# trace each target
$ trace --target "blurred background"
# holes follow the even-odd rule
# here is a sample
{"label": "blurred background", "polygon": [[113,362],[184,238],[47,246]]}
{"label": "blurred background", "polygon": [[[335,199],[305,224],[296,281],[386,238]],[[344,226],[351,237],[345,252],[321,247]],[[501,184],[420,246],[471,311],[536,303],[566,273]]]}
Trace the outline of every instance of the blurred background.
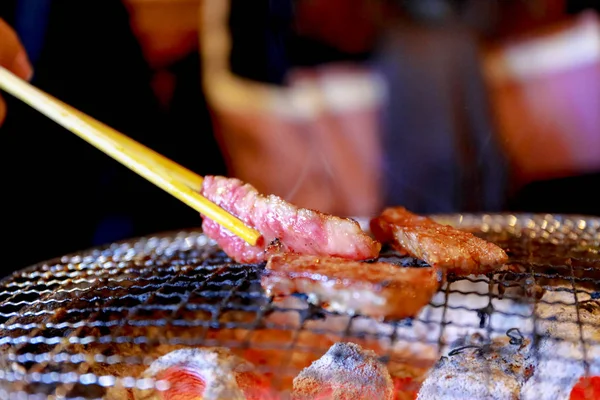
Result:
{"label": "blurred background", "polygon": [[[519,211],[600,215],[600,202],[596,196],[600,175],[600,1],[541,0],[1,0],[0,17],[16,31],[35,71],[32,84],[201,174],[225,174],[246,180],[262,191],[279,195],[299,205],[347,216],[369,216],[389,205],[401,205],[420,213]],[[5,200],[5,235],[2,276],[27,265],[84,248],[134,236],[201,225],[197,214],[67,131],[5,94],[7,116],[0,129]]]}

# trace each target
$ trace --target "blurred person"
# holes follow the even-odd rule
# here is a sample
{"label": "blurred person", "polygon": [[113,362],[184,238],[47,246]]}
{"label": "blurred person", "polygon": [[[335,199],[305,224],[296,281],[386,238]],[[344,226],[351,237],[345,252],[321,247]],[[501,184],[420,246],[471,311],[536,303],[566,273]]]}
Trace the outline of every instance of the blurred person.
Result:
{"label": "blurred person", "polygon": [[[540,29],[563,19],[568,11],[578,9],[573,0],[512,0],[504,2],[483,2],[476,0],[404,0],[395,2],[400,15],[379,39],[376,12],[383,2],[356,2],[295,1],[296,18],[278,19],[272,2],[246,3],[234,1],[205,3],[206,19],[202,33],[203,47],[204,82],[221,146],[228,158],[230,173],[257,185],[263,191],[274,192],[300,204],[340,214],[371,214],[386,205],[402,204],[415,211],[424,213],[508,210],[525,206],[526,210],[575,212],[592,209],[583,201],[559,204],[537,196],[521,202],[523,165],[514,158],[514,140],[506,139],[502,109],[484,67],[490,42]],[[536,109],[549,117],[565,114],[542,99],[549,92],[541,89],[537,107],[526,107],[529,113]],[[578,147],[590,147],[578,159],[589,158],[597,146],[593,135],[586,135]],[[594,83],[589,88],[584,109],[595,109]],[[538,167],[565,157],[530,157]],[[530,134],[516,124],[522,138]],[[558,142],[545,140],[545,145],[559,146]],[[594,127],[592,111],[587,126]],[[588,178],[579,181],[594,182],[594,173]],[[381,39],[373,55],[372,49],[376,40]],[[508,119],[518,121],[518,112]],[[352,37],[344,36],[343,32],[353,32]],[[326,93],[344,93],[329,97]]]}
{"label": "blurred person", "polygon": [[[37,72],[33,84],[200,173],[221,173],[220,154],[213,137],[198,78],[201,72],[220,146],[229,160],[229,172],[255,184],[260,190],[279,194],[302,205],[344,215],[371,215],[384,205],[382,186],[382,152],[378,114],[382,91],[380,81],[365,64],[377,34],[378,3],[360,0],[345,1],[247,2],[235,0],[230,3],[211,0],[203,2],[200,24],[189,16],[200,3],[194,0],[162,1],[131,0],[96,3],[16,0],[2,3],[1,13],[17,28]],[[27,149],[31,170],[9,181],[16,194],[10,206],[21,218],[8,226],[18,238],[27,237],[33,227],[39,240],[26,258],[20,250],[14,261],[23,263],[134,235],[198,224],[195,213],[18,101],[11,101],[9,119],[1,132],[9,146]],[[197,62],[198,29],[201,33],[202,64]],[[32,249],[29,242],[16,244],[24,250]],[[7,169],[14,165],[15,160],[5,159]],[[37,208],[41,192],[45,206]],[[354,35],[346,34],[350,25]]]}
{"label": "blurred person", "polygon": [[[207,0],[203,4],[202,42],[203,81],[220,145],[227,158],[229,174],[254,184],[260,191],[275,193],[302,206],[344,215],[372,215],[386,205],[401,204],[417,212],[499,211],[505,207],[509,192],[507,162],[493,123],[482,73],[478,34],[462,19],[470,19],[482,31],[493,25],[493,12],[474,1],[402,1],[399,8],[405,10],[405,18],[395,22],[381,39],[382,14],[387,14],[389,3],[382,1],[313,1],[257,2]],[[486,11],[488,23],[481,17]]]}
{"label": "blurred person", "polygon": [[227,161],[229,174],[251,183],[261,191],[276,194],[301,206],[341,215],[371,215],[381,208],[380,183],[381,178],[379,132],[377,114],[381,91],[378,78],[364,65],[377,30],[374,20],[379,2],[356,0],[279,1],[205,0],[203,4],[200,38],[203,69],[203,82],[218,139]]}

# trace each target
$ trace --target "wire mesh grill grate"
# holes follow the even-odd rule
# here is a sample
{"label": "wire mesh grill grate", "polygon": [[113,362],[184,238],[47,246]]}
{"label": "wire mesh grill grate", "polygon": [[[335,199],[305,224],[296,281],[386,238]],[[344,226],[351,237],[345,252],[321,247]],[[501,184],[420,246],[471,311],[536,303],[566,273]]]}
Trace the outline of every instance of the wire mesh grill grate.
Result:
{"label": "wire mesh grill grate", "polygon": [[[382,323],[360,315],[349,316],[334,314],[308,304],[302,295],[274,303],[265,297],[260,285],[261,265],[237,265],[199,232],[183,232],[139,239],[65,257],[25,269],[0,282],[0,397],[5,398],[125,398],[136,390],[158,386],[160,381],[140,378],[144,370],[157,358],[181,347],[224,346],[254,363],[280,389],[290,388],[291,379],[337,341],[352,341],[377,352],[400,384],[398,398],[415,391],[425,372],[443,356],[447,358],[471,351],[482,353],[494,338],[509,338],[512,344],[529,338],[536,350],[536,371],[530,377],[556,393],[556,375],[545,376],[542,368],[552,369],[555,361],[575,375],[600,375],[600,218],[541,215],[452,215],[435,217],[442,222],[462,227],[501,245],[510,255],[512,268],[493,275],[450,280],[415,319]],[[482,344],[457,345],[471,335],[479,335]],[[419,266],[423,263],[406,257],[402,264]],[[543,351],[553,342],[555,351]]]}

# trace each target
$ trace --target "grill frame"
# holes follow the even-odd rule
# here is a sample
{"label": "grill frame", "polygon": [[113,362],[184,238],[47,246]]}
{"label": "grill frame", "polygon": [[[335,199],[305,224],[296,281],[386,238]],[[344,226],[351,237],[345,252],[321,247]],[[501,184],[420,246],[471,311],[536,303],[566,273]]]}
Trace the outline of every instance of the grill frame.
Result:
{"label": "grill frame", "polygon": [[[259,275],[261,265],[244,266],[205,256],[211,253],[195,254],[193,248],[207,246],[212,251],[217,249],[197,229],[159,234],[125,241],[80,252],[43,262],[16,272],[0,281],[0,363],[0,398],[46,398],[48,387],[52,391],[51,395],[82,399],[95,397],[82,394],[79,387],[106,386],[111,382],[108,378],[101,382],[99,376],[88,376],[81,365],[88,365],[88,360],[75,353],[69,358],[63,355],[65,349],[72,349],[71,345],[89,347],[95,343],[107,349],[111,346],[110,338],[132,338],[138,348],[175,344],[165,342],[158,327],[150,325],[145,326],[135,318],[145,312],[145,305],[167,303],[163,311],[153,307],[153,312],[166,311],[170,313],[163,323],[178,332],[200,328],[201,336],[187,344],[198,345],[224,345],[233,349],[262,351],[258,343],[252,342],[252,337],[258,332],[270,329],[274,332],[280,328],[289,334],[289,340],[270,347],[268,343],[264,351],[279,350],[284,353],[280,373],[285,376],[294,355],[299,351],[312,354],[313,359],[324,353],[328,347],[300,348],[304,332],[319,335],[329,335],[341,340],[390,341],[389,349],[381,354],[383,360],[392,361],[397,357],[392,344],[405,340],[410,348],[422,345],[425,350],[436,349],[437,354],[427,355],[429,361],[447,353],[450,345],[445,335],[448,327],[458,330],[452,337],[460,336],[465,331],[479,331],[488,338],[501,336],[506,333],[494,328],[491,320],[502,311],[495,309],[495,288],[511,281],[530,279],[534,284],[547,281],[546,290],[553,290],[557,275],[537,272],[535,256],[521,262],[526,267],[524,272],[497,278],[468,277],[446,285],[436,296],[443,299],[441,303],[434,298],[430,306],[439,321],[429,320],[398,321],[387,323],[375,334],[365,331],[356,331],[357,321],[365,317],[336,316],[313,307],[303,307],[301,299],[291,305],[275,306],[265,298],[256,295],[260,292]],[[532,243],[543,242],[570,252],[574,242],[586,242],[591,252],[600,250],[600,218],[574,215],[508,214],[433,215],[437,221],[491,235],[521,235],[524,242],[531,239]],[[36,327],[14,322],[17,311],[38,306],[42,307],[52,303],[61,304],[84,299],[76,293],[84,294],[97,291],[100,298],[90,300],[88,321],[71,326],[45,323]],[[571,293],[578,293],[574,300],[584,357],[585,371],[589,372],[583,326],[579,282],[595,289],[588,294],[595,303],[600,297],[600,277],[589,277],[587,272],[596,267],[600,273],[600,257],[582,262],[575,257],[566,257],[564,265],[551,264],[558,269],[568,270],[568,276],[563,281],[571,284]],[[127,299],[127,290],[116,291],[117,295],[102,298],[103,288],[95,283],[116,283],[115,277],[131,273],[144,277],[149,289],[155,288],[144,300],[132,309],[113,309],[114,313],[127,312],[121,320],[125,325],[109,320],[103,325],[93,326],[94,322],[110,317],[104,313],[110,305]],[[453,289],[462,282],[468,282],[476,286],[487,285],[492,289],[478,297],[488,297],[487,305],[479,309],[466,307],[468,312],[480,312],[482,318],[488,321],[478,328],[445,321],[447,316],[462,308],[450,304],[452,294],[468,296],[474,293]],[[211,292],[205,288],[212,286],[213,280],[219,278],[224,268],[230,273],[241,278],[231,282],[227,291],[222,290],[218,303],[207,307],[203,302]],[[233,322],[221,321],[221,317],[227,313],[234,297],[242,304],[249,301],[246,311],[255,313],[255,317],[242,322],[234,320],[240,316],[232,315]],[[274,313],[297,313],[300,317],[293,327],[262,326]],[[244,339],[225,340],[211,337],[211,329],[215,327],[232,329],[243,328],[248,332]],[[146,343],[127,334],[132,321],[139,322],[142,333],[146,327],[156,336]],[[194,304],[194,313],[211,312],[210,320],[178,318],[183,308],[187,310],[189,304]],[[404,333],[413,334],[421,323],[424,331],[432,325],[439,327],[439,333],[433,336],[403,337]],[[28,346],[52,346],[48,352],[54,358],[50,360],[36,359],[34,351],[27,351]],[[319,317],[324,314],[326,318],[341,319],[333,325],[336,329],[328,332],[311,327],[319,325]],[[525,332],[532,337],[534,347],[539,345],[537,313],[532,314],[532,332]],[[52,337],[52,329],[58,332],[62,329],[69,333],[72,343],[65,343]],[[119,357],[115,354],[94,358],[95,362],[118,365]],[[44,279],[51,276],[45,291],[34,289],[40,285],[33,281],[21,281],[26,277]],[[203,260],[202,273],[213,273],[204,280],[197,281],[195,260]],[[75,364],[78,374],[57,373],[52,368]],[[156,385],[125,378],[118,381],[126,386]],[[412,353],[401,355],[416,365],[423,361],[414,355],[419,351],[413,349]],[[62,283],[69,282],[74,290],[68,292],[52,291]],[[85,333],[95,332],[107,327],[109,333],[94,339],[94,335],[80,336]],[[168,339],[183,345],[183,334],[175,333]],[[527,296],[512,297],[505,293],[503,300],[522,302]],[[204,321],[200,326],[184,326],[186,321]],[[148,365],[152,358],[138,357],[135,361]],[[170,301],[181,294],[180,289],[184,291],[183,297],[173,306]],[[19,376],[19,365],[28,367],[26,374]],[[30,334],[11,337],[15,332],[29,330]],[[45,386],[37,393],[34,387],[38,382]],[[155,259],[149,259],[143,254],[155,252]],[[31,297],[30,304],[15,299]],[[23,381],[23,377],[35,381],[33,385]],[[288,374],[298,373],[297,369],[291,368]],[[88,276],[77,278],[78,271]],[[11,307],[15,308],[12,314],[5,311]],[[138,290],[134,284],[126,289]],[[109,256],[122,258],[110,261]],[[29,317],[23,314],[19,319],[24,320]],[[541,299],[534,304],[544,304]],[[9,352],[2,350],[8,345]],[[363,325],[370,324],[367,318]],[[188,258],[178,258],[182,254]]]}

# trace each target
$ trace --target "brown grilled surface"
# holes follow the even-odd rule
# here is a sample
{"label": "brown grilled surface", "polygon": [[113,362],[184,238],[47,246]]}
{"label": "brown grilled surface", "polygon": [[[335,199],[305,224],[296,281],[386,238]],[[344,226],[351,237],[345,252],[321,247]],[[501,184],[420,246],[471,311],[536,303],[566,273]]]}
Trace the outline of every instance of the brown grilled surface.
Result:
{"label": "brown grilled surface", "polygon": [[[0,389],[44,395],[57,394],[72,398],[94,398],[106,395],[108,387],[116,383],[129,387],[136,385],[135,378],[156,358],[178,348],[201,346],[225,346],[254,363],[283,388],[289,387],[294,376],[325,352],[333,343],[343,340],[355,342],[383,356],[393,376],[406,388],[403,396],[416,389],[424,374],[457,335],[466,329],[478,330],[490,336],[504,336],[508,327],[494,323],[499,318],[538,322],[549,315],[498,309],[496,301],[501,297],[524,308],[537,306],[544,300],[534,300],[545,292],[558,290],[586,294],[586,301],[576,305],[586,310],[596,308],[600,294],[600,254],[600,224],[597,219],[570,219],[541,216],[533,218],[502,216],[472,217],[462,219],[462,226],[497,243],[507,251],[511,259],[511,270],[488,278],[480,276],[449,283],[436,296],[426,310],[413,320],[379,323],[362,316],[336,315],[308,305],[301,296],[274,303],[265,297],[260,285],[260,274],[264,265],[240,265],[234,263],[199,233],[187,232],[129,242],[39,265],[17,273],[0,283]],[[423,265],[414,259],[404,258],[403,264]],[[108,393],[117,396],[124,390],[110,389]],[[468,296],[479,301],[461,301]]]}
{"label": "brown grilled surface", "polygon": [[311,294],[311,303],[321,306],[327,310],[350,314],[358,313],[381,320],[396,320],[415,317],[430,301],[432,297],[440,288],[444,275],[441,269],[428,266],[421,268],[399,266],[391,262],[368,262],[352,261],[335,257],[321,257],[293,254],[275,254],[269,258],[261,280],[262,286],[268,296],[279,298],[296,293]]}
{"label": "brown grilled surface", "polygon": [[444,272],[464,276],[492,273],[505,264],[508,258],[504,250],[493,243],[484,240],[470,233],[445,224],[441,224],[428,217],[414,214],[402,207],[392,207],[384,209],[381,215],[371,220],[370,227],[373,234],[378,240],[388,244],[400,252],[422,260],[434,267],[441,268]]}

